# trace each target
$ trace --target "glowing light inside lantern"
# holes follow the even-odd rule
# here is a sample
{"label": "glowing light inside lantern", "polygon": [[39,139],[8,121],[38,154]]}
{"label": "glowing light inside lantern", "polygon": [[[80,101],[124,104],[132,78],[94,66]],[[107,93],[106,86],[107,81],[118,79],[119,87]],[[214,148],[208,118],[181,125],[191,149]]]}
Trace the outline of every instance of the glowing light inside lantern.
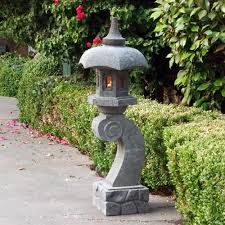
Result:
{"label": "glowing light inside lantern", "polygon": [[112,77],[110,74],[108,77],[107,75],[104,79],[104,85],[107,90],[112,90],[113,82]]}
{"label": "glowing light inside lantern", "polygon": [[107,88],[110,88],[111,90],[112,86],[112,76],[107,76]]}

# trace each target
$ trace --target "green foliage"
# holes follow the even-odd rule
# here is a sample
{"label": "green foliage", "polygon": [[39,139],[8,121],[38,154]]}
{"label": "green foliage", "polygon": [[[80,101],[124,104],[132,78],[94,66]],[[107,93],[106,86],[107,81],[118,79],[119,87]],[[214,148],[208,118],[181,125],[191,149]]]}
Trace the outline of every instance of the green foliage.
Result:
{"label": "green foliage", "polygon": [[[44,4],[45,11],[52,16],[48,29],[37,37],[37,45],[38,49],[42,50],[47,54],[52,54],[58,57],[67,58],[75,58],[76,62],[80,56],[87,48],[86,43],[91,41],[91,43],[96,36],[103,38],[107,33],[110,25],[110,14],[120,18],[121,28],[123,35],[128,38],[128,44],[141,50],[149,60],[152,54],[159,46],[159,42],[154,39],[154,35],[152,31],[154,27],[153,21],[150,17],[152,5],[154,1],[136,1],[130,0],[125,2],[123,1],[108,1],[104,0],[88,1],[83,2],[82,4],[80,0],[69,1],[71,0],[60,1],[57,5],[49,3]],[[83,6],[83,10],[86,15],[85,19],[79,20],[76,17],[76,9],[79,5]]]}
{"label": "green foliage", "polygon": [[32,126],[37,127],[39,122],[39,117],[41,113],[41,107],[47,93],[51,93],[51,89],[58,83],[61,78],[55,77],[48,77],[50,76],[57,75],[58,70],[57,65],[51,58],[47,58],[43,56],[40,56],[36,59],[30,60],[25,64],[22,79],[20,80],[18,93],[17,97],[19,102],[21,120],[32,125]]}
{"label": "green foliage", "polygon": [[35,42],[35,38],[37,34],[42,32],[42,31],[47,25],[49,18],[49,16],[44,13],[42,6],[45,3],[49,3],[53,1],[49,0],[43,0],[39,1],[35,0],[4,0],[0,2],[1,11],[0,12],[0,37],[7,37],[17,41],[26,43],[34,46]]}
{"label": "green foliage", "polygon": [[18,87],[19,89],[19,82],[22,77],[24,62],[25,64],[26,59],[19,57],[13,55],[7,54],[8,55],[0,56],[0,95],[5,96],[13,97],[17,95]]}
{"label": "green foliage", "polygon": [[187,225],[203,225],[201,224],[214,225],[216,224],[221,225],[225,224],[225,219],[224,215],[225,211],[225,154],[225,130],[224,115],[222,118],[212,121],[195,122],[188,124],[184,124],[166,129],[164,136],[169,160],[168,166],[173,183],[176,188],[176,197],[177,207],[184,217],[185,221]]}
{"label": "green foliage", "polygon": [[181,0],[157,0],[158,6],[153,11],[151,17],[157,21],[155,32],[162,37],[162,41],[168,44],[171,48],[171,52],[168,56],[170,59],[170,64],[171,68],[174,63],[180,66],[181,68],[175,84],[181,87],[184,94],[183,103],[190,104],[194,104],[196,106],[200,106],[206,109],[216,108],[221,109],[221,106],[225,104],[225,65],[224,61],[225,37],[225,28],[224,24],[225,14],[225,5],[224,1],[194,0],[189,0],[185,1]]}

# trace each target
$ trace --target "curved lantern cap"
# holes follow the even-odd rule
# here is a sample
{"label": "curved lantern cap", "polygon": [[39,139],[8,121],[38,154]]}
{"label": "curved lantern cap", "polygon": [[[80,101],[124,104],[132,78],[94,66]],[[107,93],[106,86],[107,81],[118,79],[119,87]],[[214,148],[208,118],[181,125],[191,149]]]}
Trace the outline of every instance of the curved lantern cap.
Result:
{"label": "curved lantern cap", "polygon": [[103,40],[103,46],[97,47],[92,48],[84,52],[81,58],[79,63],[83,65],[84,68],[101,68],[101,67],[113,69],[121,71],[122,70],[129,70],[137,67],[142,68],[147,68],[148,64],[144,56],[141,52],[136,49],[124,46],[125,44],[125,39],[121,35],[119,31],[118,22],[117,18],[112,17],[112,21],[111,26],[109,33]]}
{"label": "curved lantern cap", "polygon": [[117,70],[129,70],[134,68],[137,67],[143,68],[148,67],[148,64],[145,58],[142,53],[137,50],[133,48],[127,47],[119,47],[109,46],[103,45],[105,46],[97,47],[93,48],[86,51],[81,58],[79,63],[83,65],[85,69],[87,68],[91,68],[100,67],[109,68]]}

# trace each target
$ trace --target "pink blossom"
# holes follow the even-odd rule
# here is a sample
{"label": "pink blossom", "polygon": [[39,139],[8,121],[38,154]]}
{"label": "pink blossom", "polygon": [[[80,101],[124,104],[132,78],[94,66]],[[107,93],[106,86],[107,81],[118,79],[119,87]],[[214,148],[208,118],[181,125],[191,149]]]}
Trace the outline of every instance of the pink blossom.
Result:
{"label": "pink blossom", "polygon": [[93,41],[93,44],[97,45],[102,43],[102,39],[100,37],[96,37]]}
{"label": "pink blossom", "polygon": [[76,19],[79,21],[81,21],[86,18],[86,14],[83,12],[80,13],[76,15]]}
{"label": "pink blossom", "polygon": [[17,122],[15,119],[10,121],[6,124],[6,127],[11,128],[13,128],[18,125],[16,124]]}
{"label": "pink blossom", "polygon": [[4,137],[0,136],[0,141],[5,141],[8,140]]}
{"label": "pink blossom", "polygon": [[63,139],[61,141],[60,139],[60,144],[65,145],[69,145],[68,141]]}
{"label": "pink blossom", "polygon": [[86,45],[88,48],[91,48],[92,44],[91,42],[87,42]]}
{"label": "pink blossom", "polygon": [[18,129],[14,129],[10,132],[13,134],[18,134],[19,132],[19,130]]}
{"label": "pink blossom", "polygon": [[53,0],[54,5],[57,6],[58,6],[59,2],[59,0]]}
{"label": "pink blossom", "polygon": [[79,5],[76,9],[76,13],[79,14],[83,12],[83,8],[84,9],[82,5]]}

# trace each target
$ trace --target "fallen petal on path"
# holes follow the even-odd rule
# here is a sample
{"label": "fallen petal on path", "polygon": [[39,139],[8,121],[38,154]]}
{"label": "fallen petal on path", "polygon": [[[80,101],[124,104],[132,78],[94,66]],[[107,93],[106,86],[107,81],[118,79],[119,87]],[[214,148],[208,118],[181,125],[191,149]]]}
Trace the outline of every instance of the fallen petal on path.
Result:
{"label": "fallen petal on path", "polygon": [[0,136],[0,141],[4,141],[9,140],[7,138]]}

